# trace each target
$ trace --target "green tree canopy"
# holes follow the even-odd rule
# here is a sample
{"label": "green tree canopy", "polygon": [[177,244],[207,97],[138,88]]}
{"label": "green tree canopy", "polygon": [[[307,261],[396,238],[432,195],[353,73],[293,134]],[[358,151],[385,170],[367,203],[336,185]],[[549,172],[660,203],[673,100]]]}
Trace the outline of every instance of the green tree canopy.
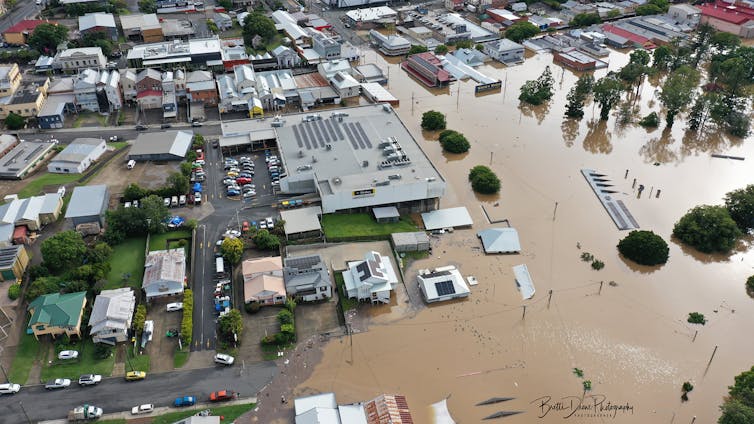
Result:
{"label": "green tree canopy", "polygon": [[655,265],[667,263],[669,252],[668,244],[658,235],[651,231],[641,231],[633,230],[616,245],[620,253],[627,258],[641,265]]}
{"label": "green tree canopy", "polygon": [[15,113],[12,112],[8,114],[5,120],[5,124],[8,129],[13,130],[17,130],[21,129],[25,126],[26,122],[25,118]]}
{"label": "green tree canopy", "polygon": [[41,245],[41,252],[46,266],[52,270],[61,271],[79,266],[83,261],[87,252],[87,248],[80,233],[71,230],[67,230],[54,235],[43,241]]}
{"label": "green tree canopy", "polygon": [[235,264],[239,262],[242,256],[244,249],[244,244],[240,239],[228,237],[224,239],[221,245],[221,252],[223,255],[230,263]]}
{"label": "green tree canopy", "polygon": [[421,127],[426,130],[430,131],[443,130],[446,128],[446,122],[445,115],[437,111],[432,110],[425,112],[422,116]]}
{"label": "green tree canopy", "polygon": [[467,152],[470,148],[470,144],[464,135],[453,130],[445,130],[440,133],[439,137],[439,141],[445,151],[452,153],[463,153]]}
{"label": "green tree canopy", "polygon": [[236,335],[239,342],[240,342],[243,331],[243,321],[239,309],[232,309],[218,320],[220,333],[225,340],[232,341],[234,340],[234,334]]}
{"label": "green tree canopy", "polygon": [[529,80],[525,82],[520,91],[519,100],[532,105],[539,105],[550,99],[553,94],[553,88],[554,80],[549,66],[546,66],[542,74],[535,80]]}
{"label": "green tree canopy", "polygon": [[668,127],[672,127],[675,116],[688,106],[692,102],[694,91],[699,83],[700,75],[698,71],[686,65],[682,65],[671,74],[667,78],[664,83],[659,98],[661,102],[666,108],[666,120]]}
{"label": "green tree canopy", "polygon": [[67,39],[68,33],[68,28],[62,25],[48,23],[44,23],[37,26],[31,35],[28,39],[28,43],[32,48],[49,55],[54,54],[57,50],[58,45]]}
{"label": "green tree canopy", "polygon": [[729,214],[727,208],[720,206],[701,205],[692,209],[675,224],[673,231],[673,235],[686,244],[704,253],[728,252],[734,247],[737,240],[742,234],[740,230]]}
{"label": "green tree canopy", "polygon": [[725,205],[731,217],[743,232],[747,232],[754,228],[754,185],[749,185],[744,188],[732,191],[726,194],[725,199]]}
{"label": "green tree canopy", "polygon": [[608,75],[596,81],[593,88],[594,98],[600,105],[600,120],[607,120],[613,107],[619,102],[623,88],[623,84],[616,78],[614,74],[610,73]]}
{"label": "green tree canopy", "polygon": [[409,52],[406,54],[410,55],[427,52],[428,51],[427,47],[426,47],[422,45],[412,45],[410,48]]}
{"label": "green tree canopy", "polygon": [[176,195],[184,194],[188,192],[190,183],[189,178],[180,172],[174,172],[169,175],[167,179],[167,183],[173,190]]}
{"label": "green tree canopy", "polygon": [[139,0],[138,3],[138,7],[141,12],[146,14],[155,13],[157,9],[157,5],[155,0]]}
{"label": "green tree canopy", "polygon": [[718,421],[719,424],[748,424],[754,422],[754,366],[749,370],[743,372],[734,378],[735,384],[729,387],[729,394],[721,408],[722,414]]}
{"label": "green tree canopy", "polygon": [[447,54],[449,50],[447,45],[441,44],[439,45],[437,45],[434,50],[434,53],[441,55],[443,55]]}
{"label": "green tree canopy", "polygon": [[576,27],[584,27],[597,24],[601,22],[601,19],[598,13],[582,13],[574,16],[570,23],[571,26]]}
{"label": "green tree canopy", "polygon": [[741,39],[736,35],[731,33],[723,32],[716,32],[711,38],[711,45],[720,53],[724,54],[733,50],[741,45]]}
{"label": "green tree canopy", "polygon": [[523,21],[519,21],[510,26],[505,32],[505,38],[509,39],[517,43],[537,35],[540,31],[538,27],[529,22]]}
{"label": "green tree canopy", "polygon": [[497,193],[500,189],[501,184],[499,179],[493,171],[489,167],[481,165],[471,168],[469,175],[469,179],[472,185],[472,189],[476,192],[483,194],[492,194]]}
{"label": "green tree canopy", "polygon": [[30,283],[29,287],[27,290],[25,300],[31,301],[44,294],[56,293],[60,292],[61,286],[61,282],[58,277],[48,276],[46,277],[40,277]]}
{"label": "green tree canopy", "polygon": [[279,248],[280,242],[278,236],[272,234],[267,230],[258,230],[253,239],[255,245],[258,249],[265,250],[275,250]]}
{"label": "green tree canopy", "polygon": [[592,91],[594,83],[594,77],[590,74],[583,74],[578,80],[576,84],[569,92],[567,96],[568,104],[567,102],[565,116],[572,118],[581,118],[584,114],[583,109],[584,103]]}
{"label": "green tree canopy", "polygon": [[273,39],[277,33],[275,26],[274,21],[268,17],[260,13],[255,12],[246,17],[243,25],[242,32],[244,40],[246,46],[252,46],[253,44],[252,40],[258,34],[264,41],[266,43]]}

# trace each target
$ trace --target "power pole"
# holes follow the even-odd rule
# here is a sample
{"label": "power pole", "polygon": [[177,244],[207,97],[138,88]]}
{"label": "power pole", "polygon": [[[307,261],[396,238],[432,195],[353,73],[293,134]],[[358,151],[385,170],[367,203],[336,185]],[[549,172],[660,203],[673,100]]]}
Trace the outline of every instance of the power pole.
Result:
{"label": "power pole", "polygon": [[413,117],[414,111],[414,94],[412,91],[411,104],[411,113]]}

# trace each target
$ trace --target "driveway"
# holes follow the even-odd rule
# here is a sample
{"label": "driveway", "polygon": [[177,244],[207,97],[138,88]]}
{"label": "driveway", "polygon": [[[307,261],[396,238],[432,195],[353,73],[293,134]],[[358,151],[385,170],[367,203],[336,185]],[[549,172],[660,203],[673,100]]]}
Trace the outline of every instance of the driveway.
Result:
{"label": "driveway", "polygon": [[174,312],[166,312],[166,303],[177,302],[181,300],[174,298],[169,300],[159,299],[152,302],[148,307],[147,320],[152,320],[154,323],[154,328],[152,341],[147,344],[146,351],[150,358],[150,372],[165,372],[174,370],[173,354],[178,347],[177,337],[166,337],[167,330],[172,328],[179,329],[182,318],[182,312],[178,311]]}

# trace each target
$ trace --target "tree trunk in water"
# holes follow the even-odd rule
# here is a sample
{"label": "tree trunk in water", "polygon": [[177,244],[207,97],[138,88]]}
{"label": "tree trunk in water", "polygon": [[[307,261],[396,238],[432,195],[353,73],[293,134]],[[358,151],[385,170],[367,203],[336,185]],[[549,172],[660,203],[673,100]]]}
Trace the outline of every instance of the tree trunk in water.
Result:
{"label": "tree trunk in water", "polygon": [[667,128],[672,128],[674,122],[674,118],[677,113],[677,112],[668,111],[666,117],[667,124]]}

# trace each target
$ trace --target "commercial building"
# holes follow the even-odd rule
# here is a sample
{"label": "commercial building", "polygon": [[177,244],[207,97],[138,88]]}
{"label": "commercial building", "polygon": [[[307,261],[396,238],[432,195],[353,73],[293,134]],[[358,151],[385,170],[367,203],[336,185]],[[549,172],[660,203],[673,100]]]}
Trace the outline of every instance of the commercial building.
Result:
{"label": "commercial building", "polygon": [[91,186],[79,186],[74,188],[68,208],[66,211],[65,218],[70,220],[74,227],[77,228],[82,225],[96,225],[98,229],[104,228],[105,220],[104,216],[109,204],[109,188],[105,185],[95,185]]}
{"label": "commercial building", "polygon": [[9,151],[0,157],[0,179],[21,179],[25,177],[39,165],[43,162],[47,155],[52,152],[57,143],[39,140],[37,141],[23,141],[18,143]]}
{"label": "commercial building", "polygon": [[183,131],[170,131],[154,133],[141,133],[134,142],[128,155],[129,160],[142,161],[168,161],[175,160],[180,161],[184,159],[191,145],[193,137],[193,131],[181,130]]}
{"label": "commercial building", "polygon": [[97,70],[93,69],[84,69],[74,77],[74,94],[77,106],[81,110],[98,112],[100,109],[99,101],[97,95],[97,85],[99,74]]}
{"label": "commercial building", "polygon": [[[29,231],[39,231],[43,226],[55,221],[58,217],[62,208],[62,196],[58,193],[50,193],[43,196],[38,196],[22,199],[13,199],[1,206],[0,207],[0,246],[9,246],[12,242],[17,244],[26,243],[26,236]],[[18,240],[16,236],[22,236]]]}
{"label": "commercial building", "polygon": [[84,308],[87,301],[85,292],[78,292],[74,293],[62,294],[57,293],[42,295],[32,301],[27,308],[30,316],[26,333],[34,335],[36,339],[45,335],[56,337],[63,335],[81,337],[80,329]]}
{"label": "commercial building", "polygon": [[390,258],[375,251],[370,251],[365,254],[364,260],[360,261],[351,261],[347,263],[348,270],[342,272],[346,294],[349,298],[356,299],[360,301],[371,301],[372,304],[383,303],[389,303],[392,290],[394,290],[399,281]]}
{"label": "commercial building", "polygon": [[216,106],[218,102],[218,94],[215,79],[210,71],[194,71],[193,72],[189,72],[186,78],[186,93],[187,97],[190,102],[202,102],[205,107],[210,106]]}
{"label": "commercial building", "polygon": [[[173,40],[178,40],[187,41],[196,34],[195,28],[191,20],[185,19],[160,19],[160,25],[164,39],[168,41]],[[157,41],[161,41],[158,39],[148,41],[148,42]]]}
{"label": "commercial building", "polygon": [[107,33],[109,38],[114,41],[118,41],[118,35],[114,17],[111,13],[97,12],[95,13],[88,13],[83,16],[80,16],[78,21],[80,33],[83,35],[88,33],[103,32]]}
{"label": "commercial building", "polygon": [[498,40],[483,44],[484,53],[496,60],[507,65],[522,63],[524,60],[524,46],[507,39],[503,38]]}
{"label": "commercial building", "polygon": [[41,85],[36,83],[28,83],[21,86],[13,95],[6,97],[0,97],[0,119],[5,119],[11,112],[26,118],[36,117],[38,113],[42,108],[45,102],[47,95],[47,89],[49,85],[49,79],[46,79]]}
{"label": "commercial building", "polygon": [[331,7],[344,8],[350,8],[362,6],[367,6],[373,4],[385,3],[384,1],[372,0],[327,0],[327,2]]}
{"label": "commercial building", "polygon": [[131,40],[142,41],[146,43],[153,43],[163,41],[164,38],[162,28],[156,14],[135,14],[131,15],[121,15],[120,20],[124,35]]}
{"label": "commercial building", "polygon": [[107,148],[105,140],[101,138],[77,138],[71,143],[48,163],[48,172],[55,173],[82,173],[94,162],[100,158],[105,152]]}
{"label": "commercial building", "polygon": [[288,295],[293,297],[299,301],[314,301],[327,299],[332,297],[332,284],[327,266],[323,261],[320,255],[308,255],[304,256],[293,256],[289,257],[284,260],[284,278],[286,291]]}
{"label": "commercial building", "polygon": [[427,303],[432,303],[467,297],[470,291],[459,271],[453,266],[447,266],[435,269],[431,272],[420,272],[417,278],[420,291]]}
{"label": "commercial building", "polygon": [[346,19],[350,24],[362,29],[379,25],[383,26],[396,23],[398,18],[398,13],[389,7],[385,6],[378,6],[369,8],[357,9],[346,12]]}
{"label": "commercial building", "polygon": [[136,45],[127,54],[128,66],[133,68],[154,67],[160,68],[171,67],[184,67],[188,66],[199,67],[211,66],[222,59],[221,50],[223,45],[218,37],[211,38],[196,38],[185,42],[176,40],[169,42],[165,42]]}
{"label": "commercial building", "polygon": [[375,103],[387,103],[393,106],[399,106],[399,100],[380,84],[376,83],[361,83],[362,93],[366,98]]}
{"label": "commercial building", "polygon": [[702,12],[699,8],[686,4],[683,3],[679,4],[671,4],[668,9],[667,16],[679,24],[685,24],[690,28],[696,28],[700,21]]}
{"label": "commercial building", "polygon": [[56,96],[49,96],[37,116],[37,121],[41,129],[54,129],[63,128],[67,101],[67,96],[54,95]]}
{"label": "commercial building", "polygon": [[91,328],[90,333],[93,343],[103,343],[111,345],[118,343],[127,341],[129,332],[131,326],[135,308],[135,295],[131,288],[126,287],[112,290],[103,290],[95,299],[88,323]]}
{"label": "commercial building", "polygon": [[381,68],[375,64],[371,63],[366,64],[354,66],[352,75],[361,83],[370,83],[387,84],[388,79]]}
{"label": "commercial building", "polygon": [[605,68],[609,65],[605,62],[581,52],[575,48],[571,48],[565,50],[553,52],[553,62],[580,71],[582,71]]}
{"label": "commercial building", "polygon": [[54,65],[64,71],[76,71],[83,68],[105,69],[107,64],[107,60],[100,47],[84,47],[80,48],[74,48],[58,51],[54,58]]}
{"label": "commercial building", "polygon": [[433,53],[427,52],[410,55],[407,60],[401,63],[401,68],[424,84],[430,87],[443,87],[448,86],[451,82],[455,81],[455,77],[446,70],[442,68],[441,62]]}
{"label": "commercial building", "polygon": [[271,17],[279,30],[282,30],[291,41],[294,48],[303,48],[311,46],[311,41],[310,34],[301,27],[298,24],[297,20],[286,11],[282,10],[276,10],[272,12]]}
{"label": "commercial building", "polygon": [[23,276],[29,262],[29,257],[25,247],[21,245],[0,248],[0,281],[4,282],[8,281],[13,282],[19,281]]}
{"label": "commercial building", "polygon": [[15,63],[8,65],[0,65],[0,97],[7,97],[12,95],[19,89],[22,79],[22,75],[19,71],[19,66]]}
{"label": "commercial building", "polygon": [[400,56],[408,54],[412,44],[406,39],[400,36],[394,35],[386,35],[374,30],[370,30],[369,35],[372,42],[382,53],[388,56]]}
{"label": "commercial building", "polygon": [[37,26],[44,23],[50,23],[57,24],[54,22],[50,22],[43,20],[23,20],[12,26],[2,33],[4,41],[9,44],[18,46],[26,44],[29,37]]}
{"label": "commercial building", "polygon": [[184,288],[186,284],[186,260],[185,249],[181,247],[176,249],[151,251],[147,256],[145,260],[145,270],[142,284],[142,288],[145,292],[147,301],[158,298],[178,295],[183,293]]}
{"label": "commercial building", "polygon": [[731,33],[737,35],[742,38],[754,38],[754,8],[751,3],[738,1],[728,2],[718,0],[714,3],[706,3],[699,6],[701,13],[701,23],[710,25],[720,31]]}

